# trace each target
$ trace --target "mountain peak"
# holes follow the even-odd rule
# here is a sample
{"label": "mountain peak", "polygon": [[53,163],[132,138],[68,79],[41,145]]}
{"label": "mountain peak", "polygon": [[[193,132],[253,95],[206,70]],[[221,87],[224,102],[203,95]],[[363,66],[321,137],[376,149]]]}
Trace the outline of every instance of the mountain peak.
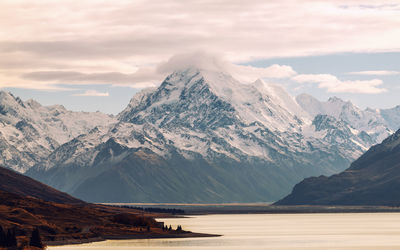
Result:
{"label": "mountain peak", "polygon": [[17,116],[20,114],[18,113],[23,113],[23,111],[26,107],[23,101],[18,97],[16,97],[12,94],[10,92],[0,91],[0,114],[7,115],[5,114],[9,114],[12,116]]}
{"label": "mountain peak", "polygon": [[332,97],[330,97],[327,102],[330,103],[345,103],[345,101],[338,97],[334,96]]}
{"label": "mountain peak", "polygon": [[330,97],[327,102],[328,103],[330,103],[340,105],[353,105],[351,101],[345,101],[342,99],[338,97],[334,96],[332,97]]}
{"label": "mountain peak", "polygon": [[25,102],[28,106],[29,106],[34,109],[42,107],[42,105],[40,103],[33,99],[30,99]]}
{"label": "mountain peak", "polygon": [[[289,94],[281,87],[274,84],[266,83],[260,79],[252,84],[241,83],[229,74],[221,71],[189,67],[182,70],[177,70],[170,74],[157,89],[144,90],[133,97],[128,106],[119,116],[119,120],[142,124],[146,121],[162,126],[172,123],[184,123],[188,126],[205,126],[210,122],[224,126],[236,123],[250,124],[257,122],[273,130],[283,130],[296,127],[300,123],[304,123],[304,117],[308,117]],[[217,122],[222,119],[221,123]]]}
{"label": "mountain peak", "polygon": [[4,91],[0,91],[0,101],[4,103],[7,102],[13,101],[22,102],[22,101],[19,97],[15,97],[11,92]]}
{"label": "mountain peak", "polygon": [[54,110],[67,111],[67,110],[64,106],[59,104],[54,104],[56,105],[51,105],[46,107],[52,110]]}

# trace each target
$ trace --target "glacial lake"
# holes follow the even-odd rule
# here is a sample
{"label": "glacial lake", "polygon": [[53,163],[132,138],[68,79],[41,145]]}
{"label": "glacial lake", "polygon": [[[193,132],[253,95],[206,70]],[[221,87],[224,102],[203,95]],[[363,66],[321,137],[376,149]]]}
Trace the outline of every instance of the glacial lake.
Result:
{"label": "glacial lake", "polygon": [[80,245],[49,247],[49,249],[56,250],[70,249],[74,250],[87,249],[99,250],[112,249],[173,250],[177,249],[202,250],[220,249],[225,250],[292,249],[298,250],[303,249],[400,249],[400,213],[345,213],[341,214],[264,214],[210,215],[194,216],[189,218],[171,219],[157,219],[175,227],[182,224],[183,229],[197,232],[219,234],[224,236],[209,238],[163,239],[119,240],[111,240]]}

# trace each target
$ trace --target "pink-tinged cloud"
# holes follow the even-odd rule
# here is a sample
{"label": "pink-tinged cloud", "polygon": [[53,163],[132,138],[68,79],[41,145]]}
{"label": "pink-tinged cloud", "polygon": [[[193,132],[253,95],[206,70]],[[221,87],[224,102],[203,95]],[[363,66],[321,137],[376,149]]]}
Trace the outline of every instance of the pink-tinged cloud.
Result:
{"label": "pink-tinged cloud", "polygon": [[109,93],[107,92],[99,92],[96,90],[87,90],[83,93],[73,94],[73,96],[86,96],[103,97],[108,97],[109,95]]}
{"label": "pink-tinged cloud", "polygon": [[379,76],[383,76],[396,75],[400,75],[400,71],[394,71],[380,70],[376,70],[374,71],[366,71],[350,72],[347,74],[356,75],[362,75]]}
{"label": "pink-tinged cloud", "polygon": [[[42,89],[51,88],[61,83],[67,86],[83,83],[92,84],[118,84],[142,87],[156,84],[166,74],[157,70],[158,66],[176,54],[183,54],[201,50],[221,53],[229,62],[240,63],[266,58],[316,55],[347,52],[367,52],[400,51],[400,4],[380,0],[318,1],[301,0],[297,1],[284,0],[280,1],[248,0],[244,2],[240,0],[204,1],[190,0],[184,1],[172,0],[132,1],[121,0],[109,1],[77,0],[56,1],[48,0],[5,0],[0,2],[0,77],[0,87],[25,87]],[[277,65],[262,69],[246,66],[230,65],[232,72],[238,72],[237,77],[245,81],[260,77],[284,78],[296,74],[289,66]]]}
{"label": "pink-tinged cloud", "polygon": [[377,94],[382,93],[387,91],[387,89],[381,87],[383,81],[379,79],[365,80],[340,80],[335,76],[328,74],[300,74],[293,77],[292,80],[301,83],[317,83],[319,88],[325,89],[329,92],[336,93],[348,93],[371,94]]}

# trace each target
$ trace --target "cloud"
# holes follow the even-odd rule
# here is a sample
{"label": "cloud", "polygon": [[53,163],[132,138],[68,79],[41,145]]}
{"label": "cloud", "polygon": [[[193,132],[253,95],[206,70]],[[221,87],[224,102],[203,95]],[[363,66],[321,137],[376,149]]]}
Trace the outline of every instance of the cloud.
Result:
{"label": "cloud", "polygon": [[399,75],[400,73],[400,71],[392,71],[382,70],[378,70],[376,71],[366,71],[350,72],[347,74],[356,75],[369,75],[382,76],[395,75]]}
{"label": "cloud", "polygon": [[60,60],[103,60],[111,58],[116,61],[141,59],[145,63],[154,63],[160,59],[164,60],[178,52],[185,52],[201,49],[217,51],[227,54],[229,59],[245,61],[255,58],[308,55],[352,51],[377,51],[398,50],[400,41],[398,28],[399,17],[398,13],[399,5],[382,3],[369,0],[360,5],[358,1],[347,1],[345,6],[342,1],[281,1],[277,2],[260,0],[240,1],[198,1],[194,0],[182,1],[169,0],[139,1],[114,1],[110,3],[106,1],[72,0],[63,2],[62,6],[56,1],[9,1],[1,1],[0,22],[1,37],[0,51],[29,53],[43,59],[50,58]]}
{"label": "cloud", "polygon": [[384,88],[379,87],[384,83],[380,79],[364,80],[340,80],[335,76],[328,74],[300,74],[293,77],[292,80],[301,83],[317,83],[319,88],[327,89],[328,92],[337,93],[349,93],[372,94],[377,94],[382,93],[388,91]]}
{"label": "cloud", "polygon": [[85,73],[92,73],[106,65],[111,72],[130,73],[138,67],[153,65],[166,60],[175,54],[198,50],[217,51],[225,55],[228,60],[237,63],[241,63],[264,58],[303,56],[343,52],[399,51],[400,37],[399,20],[399,4],[393,4],[385,1],[367,0],[362,2],[356,0],[344,2],[340,0],[326,1],[274,1],[250,0],[245,3],[239,0],[205,1],[190,0],[184,1],[171,0],[131,1],[120,0],[112,1],[70,0],[61,3],[52,0],[24,1],[5,0],[0,2],[0,58],[7,58],[15,68],[20,65],[19,70],[25,73],[40,66],[43,71],[56,70],[68,70]]}
{"label": "cloud", "polygon": [[84,84],[92,84],[121,85],[126,85],[137,88],[141,88],[157,84],[152,81],[160,80],[160,75],[156,72],[154,68],[144,68],[138,70],[134,73],[128,74],[117,72],[84,73],[72,71],[42,71],[30,72],[23,75],[22,74],[22,78],[29,80],[44,82],[51,82],[59,84],[79,85]]}
{"label": "cloud", "polygon": [[355,9],[379,9],[383,10],[384,9],[391,10],[395,9],[399,10],[399,4],[390,3],[387,3],[383,4],[359,4],[345,5],[341,5],[341,8],[348,9],[350,8]]}
{"label": "cloud", "polygon": [[87,90],[83,93],[74,94],[71,96],[87,96],[104,97],[108,97],[109,95],[109,93],[107,92],[99,92],[96,90]]}
{"label": "cloud", "polygon": [[89,73],[85,73],[73,71],[35,71],[23,74],[21,77],[22,79],[44,83],[65,84],[73,85],[90,84],[108,84],[116,86],[129,86],[135,88],[140,88],[159,85],[165,77],[175,71],[190,68],[197,68],[205,70],[218,71],[224,72],[230,74],[240,81],[245,83],[252,82],[260,78],[287,78],[297,73],[289,66],[275,64],[268,67],[260,68],[249,66],[233,64],[224,59],[221,55],[209,53],[202,51],[198,51],[191,53],[175,55],[168,60],[160,63],[154,66],[147,66],[139,68],[133,73],[107,72]]}
{"label": "cloud", "polygon": [[195,51],[197,52],[176,55],[172,57],[167,61],[158,65],[157,68],[157,72],[164,74],[168,74],[174,71],[184,69],[191,67],[207,70],[225,72],[242,82],[253,82],[260,78],[287,78],[296,74],[296,72],[289,66],[276,64],[266,67],[258,67],[234,64],[225,59],[222,55],[218,54],[209,53],[202,51]]}
{"label": "cloud", "polygon": [[[137,67],[135,71],[131,73],[126,73],[115,71],[91,72],[88,73],[68,70],[34,71],[28,72],[21,75],[13,75],[17,78],[6,82],[13,84],[0,84],[0,87],[15,87],[41,89],[50,89],[55,90],[61,86],[85,85],[100,85],[126,86],[134,88],[141,88],[159,85],[165,77],[175,71],[182,70],[189,68],[197,68],[205,70],[218,71],[224,72],[231,75],[242,83],[251,83],[258,79],[280,79],[293,80],[300,83],[317,83],[319,88],[325,89],[329,92],[338,93],[353,93],[376,94],[388,91],[380,85],[384,84],[381,79],[363,80],[339,80],[336,76],[328,74],[298,74],[291,66],[274,64],[266,67],[257,67],[246,65],[235,64],[228,61],[222,54],[205,52],[200,50],[190,53],[183,53],[175,55],[170,58],[155,65]],[[351,72],[351,74],[377,75],[394,74],[394,71],[364,71],[360,72]],[[75,94],[75,96],[107,96],[109,93],[99,93],[91,90],[81,94]],[[64,86],[59,90],[66,90]]]}
{"label": "cloud", "polygon": [[[292,66],[285,65],[273,64],[273,65],[266,67],[262,68],[260,67],[246,66],[236,65],[232,65],[232,72],[231,70],[232,75],[238,74],[238,78],[244,77],[242,78],[275,78],[277,79],[288,78],[292,76],[297,74],[297,72],[293,70]],[[252,81],[254,80],[249,80]]]}
{"label": "cloud", "polygon": [[[282,79],[293,80],[300,83],[317,83],[319,88],[325,89],[329,92],[338,93],[351,93],[374,94],[382,93],[388,90],[380,86],[384,83],[380,79],[366,80],[339,80],[336,76],[329,74],[298,74],[294,69],[287,65],[282,65],[274,64],[267,67],[258,67],[234,64],[223,58],[221,54],[210,53],[202,51],[191,52],[193,53],[180,54],[173,56],[169,59],[154,66],[149,66],[139,67],[134,73],[108,72],[85,73],[73,71],[35,71],[23,74],[21,80],[36,82],[38,87],[56,85],[80,85],[101,84],[117,86],[128,86],[134,88],[141,88],[159,85],[166,76],[172,72],[189,68],[196,68],[205,70],[218,71],[224,72],[231,75],[235,78],[244,83],[250,83],[260,78],[265,79]],[[109,93],[98,93],[91,91],[83,93],[77,96],[103,96]]]}
{"label": "cloud", "polygon": [[186,60],[172,55],[192,53],[190,51],[217,51],[233,65],[217,59],[212,66],[221,66],[241,81],[247,82],[259,78],[280,78],[293,77],[296,73],[290,66],[274,65],[264,68],[258,68],[242,65],[258,59],[315,55],[345,52],[367,52],[400,51],[400,30],[398,26],[400,22],[400,5],[380,0],[351,1],[334,0],[330,1],[287,0],[277,1],[251,0],[245,2],[238,0],[205,1],[189,0],[185,1],[171,0],[136,1],[117,0],[113,1],[67,0],[61,4],[57,1],[47,0],[27,1],[4,0],[0,2],[0,87],[12,87],[42,89],[56,89],[59,84],[67,85],[86,84],[107,84],[131,86],[137,88],[156,85],[165,77],[167,66],[161,66],[166,62],[178,64]]}

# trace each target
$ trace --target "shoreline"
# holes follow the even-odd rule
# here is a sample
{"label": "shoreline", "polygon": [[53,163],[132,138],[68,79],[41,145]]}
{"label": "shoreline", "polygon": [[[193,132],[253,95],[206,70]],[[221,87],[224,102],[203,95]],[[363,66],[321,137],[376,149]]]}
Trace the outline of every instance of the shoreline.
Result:
{"label": "shoreline", "polygon": [[[326,206],[306,205],[284,206],[280,206],[261,204],[254,204],[248,205],[244,204],[236,205],[229,204],[223,205],[222,204],[214,205],[209,204],[200,206],[188,204],[180,204],[176,206],[173,204],[164,205],[159,203],[156,207],[181,208],[185,207],[185,213],[173,215],[171,214],[157,214],[153,217],[160,221],[163,219],[174,218],[186,218],[192,216],[227,214],[225,215],[234,214],[298,214],[349,213],[400,213],[400,207],[374,206]],[[70,239],[54,241],[49,241],[45,242],[47,246],[57,246],[74,245],[98,242],[109,240],[159,239],[166,238],[191,238],[214,237],[219,237],[223,235],[214,234],[187,232],[183,232],[179,233],[161,234],[155,233],[120,235],[114,235],[102,236],[85,239]],[[155,203],[151,205],[155,208]]]}
{"label": "shoreline", "polygon": [[165,234],[167,235],[162,234],[154,235],[149,234],[145,235],[121,235],[101,236],[92,238],[84,239],[72,239],[57,241],[53,241],[45,242],[46,246],[54,246],[77,245],[98,242],[109,240],[118,240],[151,239],[158,239],[169,238],[167,239],[176,238],[194,238],[215,237],[219,237],[223,235],[215,234],[197,233],[189,232],[183,232],[185,233],[169,234]]}

